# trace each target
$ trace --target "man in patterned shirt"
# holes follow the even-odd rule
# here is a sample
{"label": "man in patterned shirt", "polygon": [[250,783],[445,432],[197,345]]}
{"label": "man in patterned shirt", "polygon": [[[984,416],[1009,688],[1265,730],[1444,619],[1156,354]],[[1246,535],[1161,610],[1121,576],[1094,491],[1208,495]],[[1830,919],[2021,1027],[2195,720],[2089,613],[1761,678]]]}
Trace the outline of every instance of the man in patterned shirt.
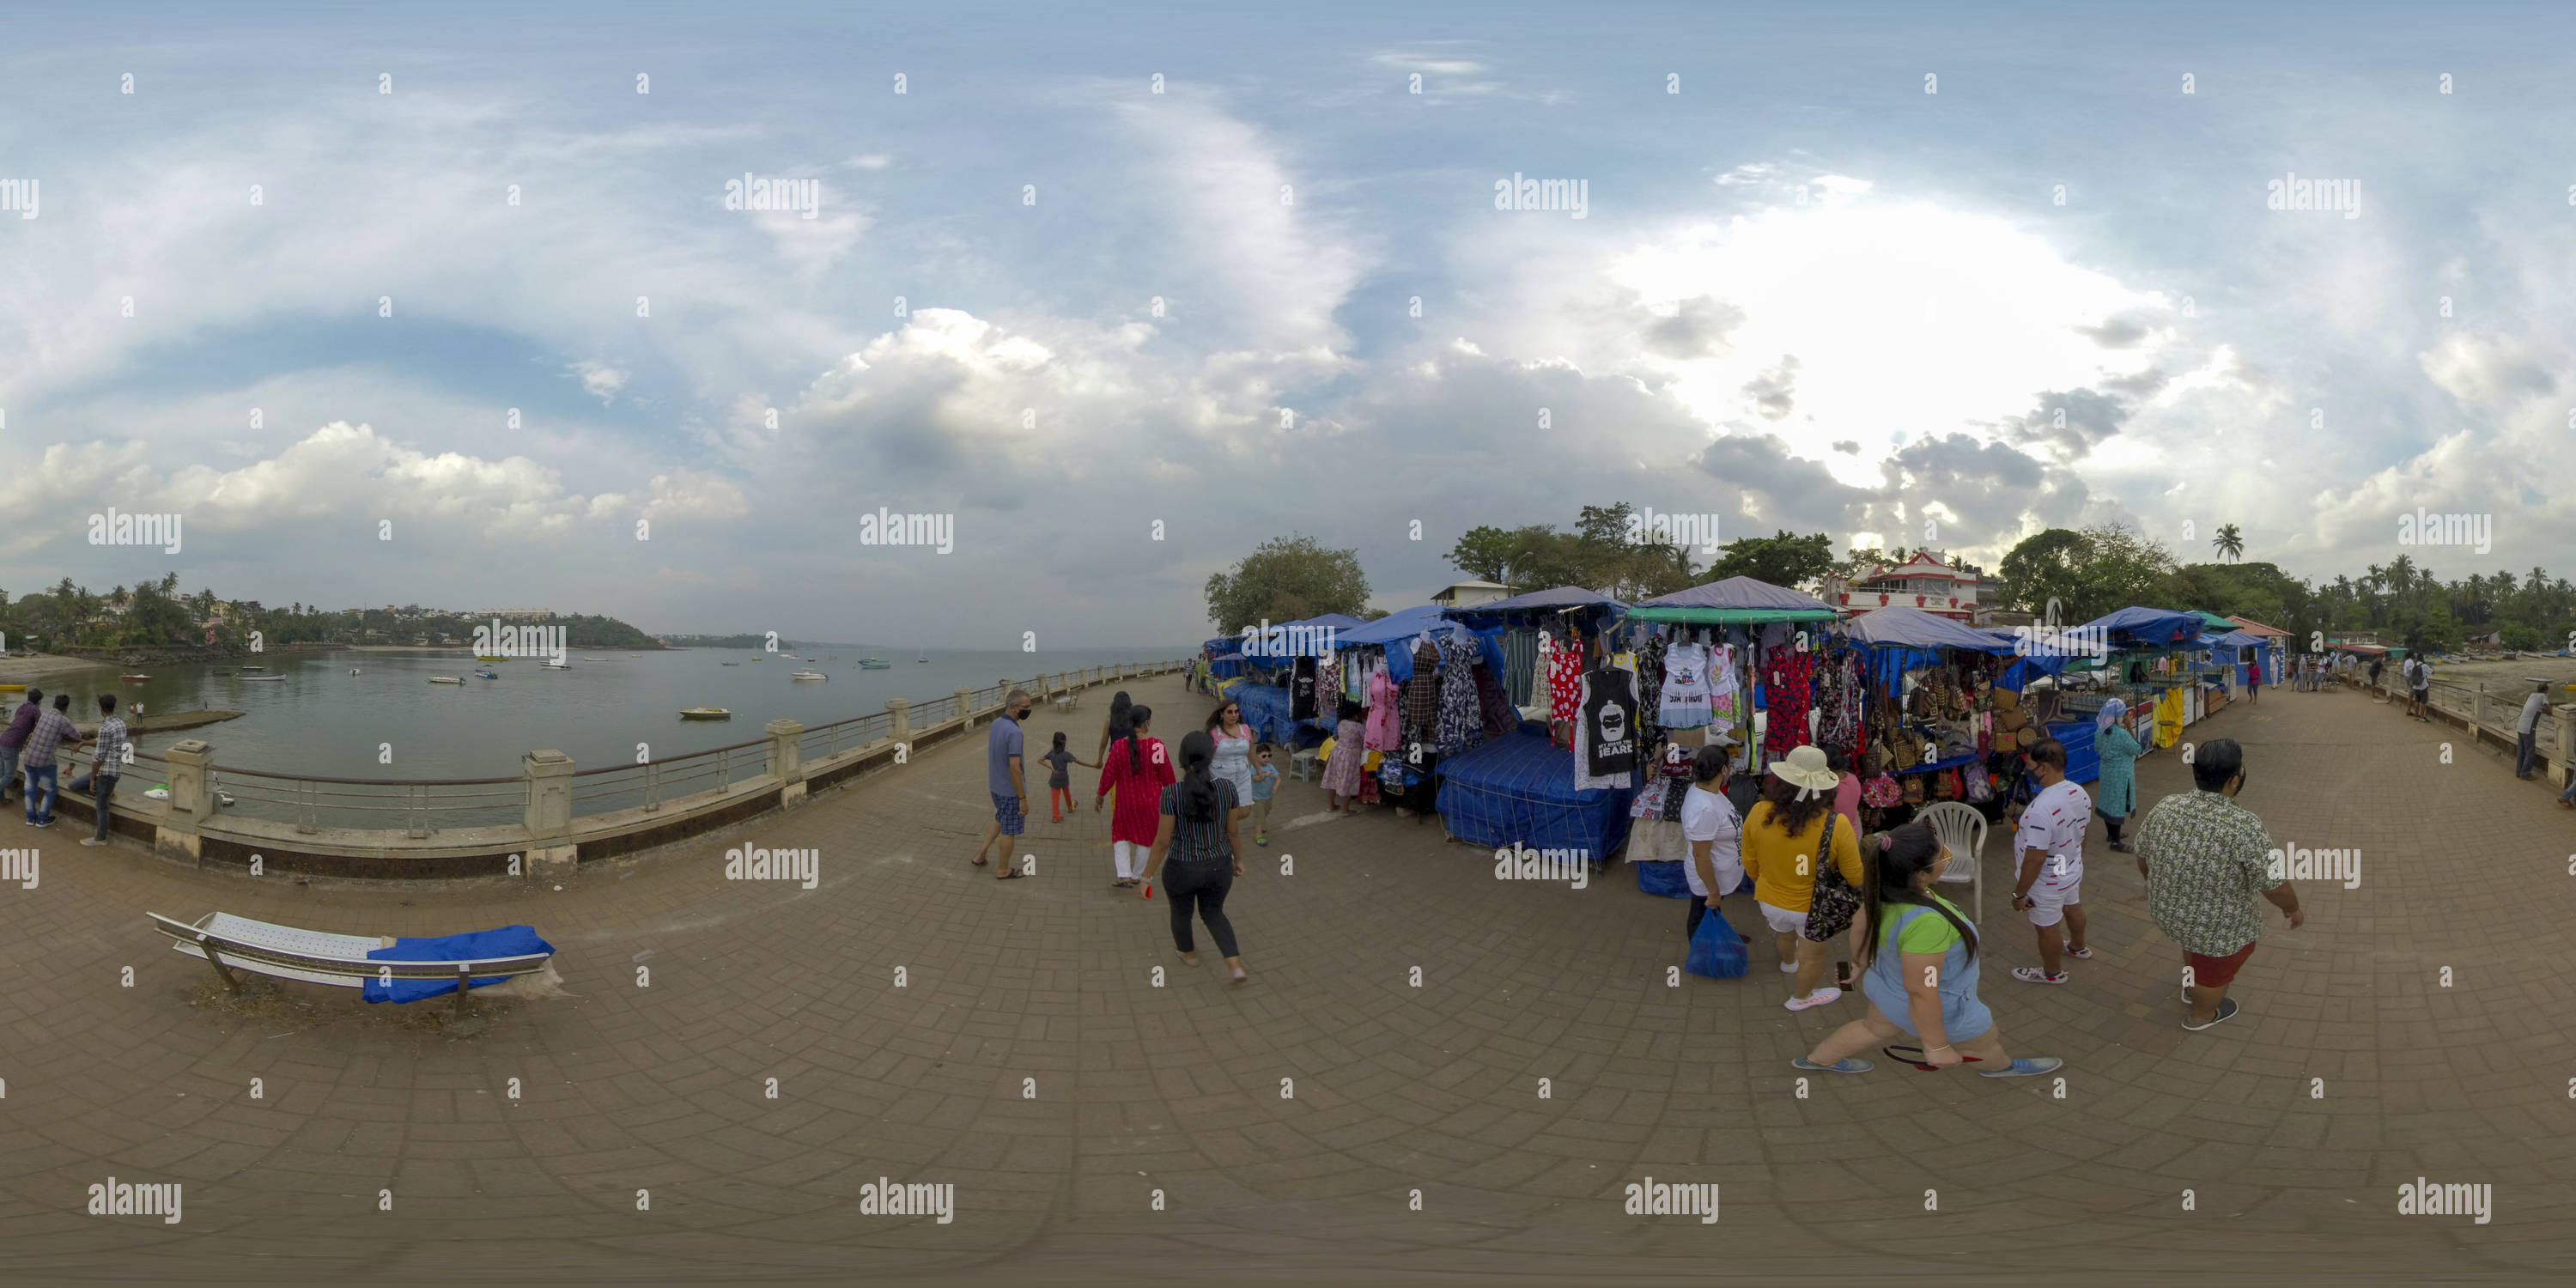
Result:
{"label": "man in patterned shirt", "polygon": [[58,694],[54,700],[54,708],[40,712],[27,737],[23,760],[26,779],[26,823],[32,827],[45,828],[53,825],[52,808],[58,793],[56,750],[66,738],[78,744],[78,733],[65,714],[69,704],[69,694]]}
{"label": "man in patterned shirt", "polygon": [[2259,818],[2234,801],[2245,781],[2241,746],[2230,738],[2201,744],[2193,759],[2195,791],[2166,796],[2149,813],[2135,843],[2138,866],[2146,881],[2150,913],[2160,929],[2186,953],[2186,1030],[2201,1031],[2236,1015],[2240,1005],[2226,995],[2233,979],[2256,945],[2262,924],[2256,894],[2280,909],[2294,930],[2305,920],[2294,891],[2271,867],[2272,845]]}
{"label": "man in patterned shirt", "polygon": [[83,846],[102,846],[106,844],[112,815],[110,801],[119,779],[128,744],[128,728],[116,712],[118,699],[112,692],[97,698],[102,715],[99,728],[93,739],[97,746],[91,773],[73,782],[69,789],[75,792],[91,791],[95,803],[96,817],[94,836],[80,841]]}

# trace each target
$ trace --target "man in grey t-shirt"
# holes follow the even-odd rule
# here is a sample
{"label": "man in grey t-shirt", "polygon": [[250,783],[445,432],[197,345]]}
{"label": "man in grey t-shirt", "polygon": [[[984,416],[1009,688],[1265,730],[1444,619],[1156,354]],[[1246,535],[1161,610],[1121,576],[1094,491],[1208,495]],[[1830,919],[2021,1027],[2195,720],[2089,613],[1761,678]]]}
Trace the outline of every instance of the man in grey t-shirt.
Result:
{"label": "man in grey t-shirt", "polygon": [[[1006,698],[1003,714],[997,717],[988,731],[988,787],[995,811],[973,863],[979,866],[986,865],[988,853],[997,839],[1022,835],[1028,805],[1023,756],[1024,738],[1020,722],[1027,717],[1034,704],[1026,690],[1012,689]],[[1024,874],[1009,854],[1007,844],[997,879],[1011,879]]]}

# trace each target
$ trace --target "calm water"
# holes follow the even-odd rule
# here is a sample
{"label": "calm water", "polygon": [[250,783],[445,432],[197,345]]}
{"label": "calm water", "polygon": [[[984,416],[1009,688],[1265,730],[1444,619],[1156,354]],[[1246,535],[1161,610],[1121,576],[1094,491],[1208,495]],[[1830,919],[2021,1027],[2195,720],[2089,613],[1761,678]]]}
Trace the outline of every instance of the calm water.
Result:
{"label": "calm water", "polygon": [[[139,683],[112,680],[105,672],[36,683],[51,693],[69,689],[82,719],[95,719],[94,694],[111,687],[123,703],[143,702],[147,715],[202,708],[246,711],[240,720],[138,737],[137,750],[154,753],[190,736],[212,743],[216,765],[347,778],[469,778],[515,776],[528,749],[563,750],[582,768],[634,763],[639,741],[657,758],[760,739],[767,720],[790,717],[812,726],[884,711],[888,699],[926,700],[1060,670],[1180,657],[1186,649],[1032,653],[933,651],[925,665],[914,650],[874,649],[894,668],[867,672],[856,666],[868,647],[826,645],[806,662],[742,651],[570,652],[571,670],[549,671],[530,658],[491,664],[497,680],[476,679],[471,655],[454,650],[359,651],[249,658],[286,678],[262,683],[214,673],[238,669],[239,662],[145,667],[153,678]],[[681,721],[680,707],[719,706],[734,712],[729,721]],[[826,681],[792,682],[790,673],[810,667],[831,677]],[[463,687],[427,683],[432,675],[462,676]],[[380,743],[392,743],[391,764],[378,763]]]}

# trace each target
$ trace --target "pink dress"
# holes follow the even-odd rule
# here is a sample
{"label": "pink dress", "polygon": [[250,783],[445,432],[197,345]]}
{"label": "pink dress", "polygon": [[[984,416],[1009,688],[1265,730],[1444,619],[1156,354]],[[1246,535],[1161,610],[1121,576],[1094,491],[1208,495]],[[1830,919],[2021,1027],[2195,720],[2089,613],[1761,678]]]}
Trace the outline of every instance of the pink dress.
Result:
{"label": "pink dress", "polygon": [[1364,726],[1357,720],[1342,720],[1337,727],[1334,751],[1323,775],[1322,784],[1327,791],[1345,797],[1355,797],[1360,795],[1366,751]]}
{"label": "pink dress", "polygon": [[1365,742],[1368,749],[1382,751],[1394,750],[1400,742],[1400,718],[1398,689],[1387,672],[1381,670],[1372,674],[1369,683],[1367,702],[1368,710]]}

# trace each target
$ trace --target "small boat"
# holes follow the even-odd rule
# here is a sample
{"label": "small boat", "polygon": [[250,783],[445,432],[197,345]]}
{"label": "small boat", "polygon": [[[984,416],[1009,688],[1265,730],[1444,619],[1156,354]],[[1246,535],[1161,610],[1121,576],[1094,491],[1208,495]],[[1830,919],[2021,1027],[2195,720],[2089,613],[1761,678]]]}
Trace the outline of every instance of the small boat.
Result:
{"label": "small boat", "polygon": [[0,692],[24,692],[29,686],[25,684],[0,684]]}
{"label": "small boat", "polygon": [[921,655],[917,658],[917,662],[922,663],[926,663],[930,660],[927,655],[926,650],[924,650]]}
{"label": "small boat", "polygon": [[831,655],[825,660],[837,661],[837,655]]}
{"label": "small boat", "polygon": [[827,680],[828,676],[822,673],[806,670],[801,670],[791,674],[791,680],[798,681]]}
{"label": "small boat", "polygon": [[503,656],[478,654],[475,658],[476,661],[486,663],[497,663],[505,660]]}
{"label": "small boat", "polygon": [[723,662],[719,665],[729,667],[734,666],[738,666],[741,664],[737,662]]}
{"label": "small boat", "polygon": [[280,674],[252,674],[244,673],[235,678],[245,681],[259,681],[282,682],[285,677]]}
{"label": "small boat", "polygon": [[239,671],[243,673],[259,672],[267,670],[263,665],[246,665],[239,668]]}
{"label": "small boat", "polygon": [[349,674],[355,676],[361,673],[360,668],[350,668]]}
{"label": "small boat", "polygon": [[751,660],[756,662],[764,660],[760,655],[754,655]]}
{"label": "small boat", "polygon": [[564,661],[547,660],[541,663],[542,669],[561,670],[570,670],[569,663]]}
{"label": "small boat", "polygon": [[119,676],[120,681],[146,681],[152,678],[149,674],[127,674]]}
{"label": "small boat", "polygon": [[728,720],[732,714],[728,709],[712,707],[684,708],[679,713],[682,719],[691,720]]}
{"label": "small boat", "polygon": [[444,684],[463,685],[463,679],[459,677],[444,676],[433,676],[428,678],[428,683],[435,684]]}
{"label": "small boat", "polygon": [[630,653],[630,658],[640,658],[640,653]]}
{"label": "small boat", "polygon": [[475,676],[479,678],[489,679],[497,679],[497,673],[488,669],[474,671]]}
{"label": "small boat", "polygon": [[883,659],[872,657],[861,659],[858,664],[862,669],[873,670],[891,669],[892,663]]}

